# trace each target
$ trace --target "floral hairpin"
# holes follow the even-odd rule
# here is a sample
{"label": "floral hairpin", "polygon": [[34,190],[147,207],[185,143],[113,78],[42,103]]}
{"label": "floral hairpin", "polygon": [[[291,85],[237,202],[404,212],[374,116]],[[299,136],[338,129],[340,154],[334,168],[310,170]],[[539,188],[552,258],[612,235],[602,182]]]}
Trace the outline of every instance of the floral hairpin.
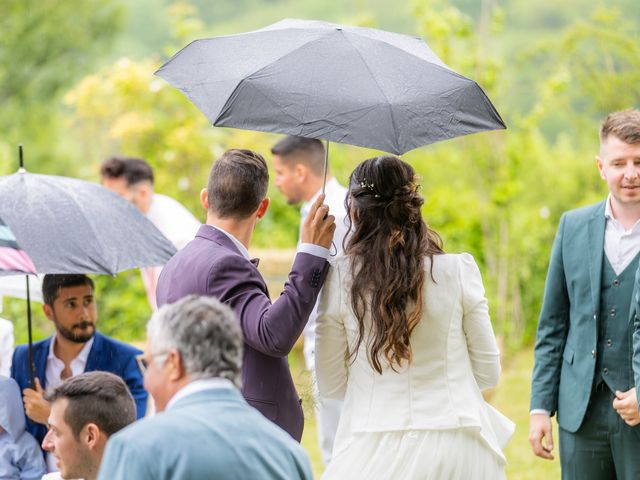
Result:
{"label": "floral hairpin", "polygon": [[381,196],[380,195],[376,193],[375,186],[373,183],[369,183],[367,179],[365,177],[360,183],[360,187],[364,189],[368,190],[373,193],[375,198],[379,198]]}

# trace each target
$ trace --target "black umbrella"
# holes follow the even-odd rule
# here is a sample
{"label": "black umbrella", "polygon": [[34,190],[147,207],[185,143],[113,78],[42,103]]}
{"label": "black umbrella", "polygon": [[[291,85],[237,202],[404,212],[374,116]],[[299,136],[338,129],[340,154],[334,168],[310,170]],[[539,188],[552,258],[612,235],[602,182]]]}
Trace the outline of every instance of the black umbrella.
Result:
{"label": "black umbrella", "polygon": [[281,133],[363,146],[397,154],[437,141],[482,131],[505,128],[504,122],[478,84],[449,69],[430,49],[422,39],[373,29],[302,20],[284,20],[257,31],[194,41],[176,54],[155,73],[179,89],[209,118],[213,125]]}
{"label": "black umbrella", "polygon": [[[14,239],[29,256],[37,273],[80,273],[113,274],[133,268],[164,265],[177,250],[150,221],[128,202],[100,185],[71,178],[27,173],[23,167],[22,152],[20,147],[20,168],[17,173],[0,178],[0,217],[12,231]],[[29,282],[27,276],[27,295],[29,338],[29,349],[31,353],[31,317],[29,297]],[[31,366],[33,384],[33,363]]]}

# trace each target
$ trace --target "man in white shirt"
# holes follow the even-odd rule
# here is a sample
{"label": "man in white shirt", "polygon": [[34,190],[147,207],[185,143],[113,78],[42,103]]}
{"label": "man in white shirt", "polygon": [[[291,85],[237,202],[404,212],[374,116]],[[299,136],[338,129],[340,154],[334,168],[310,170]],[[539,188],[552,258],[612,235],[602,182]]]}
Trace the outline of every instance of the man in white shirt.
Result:
{"label": "man in white shirt", "polygon": [[[310,207],[322,191],[325,148],[320,140],[293,136],[287,136],[274,145],[271,150],[275,178],[274,183],[290,204],[294,205],[302,203],[300,210],[301,218],[301,227],[309,213]],[[324,463],[328,464],[330,460],[341,408],[341,401],[320,397],[314,384],[314,395],[318,437]],[[333,241],[333,254],[342,254],[344,238],[348,230],[345,205],[347,190],[333,177],[328,174],[325,190],[325,202],[329,207],[330,212],[335,216],[336,229]],[[315,375],[315,336],[317,309],[315,307],[304,330],[304,353],[307,369]]]}
{"label": "man in white shirt", "polygon": [[531,394],[530,441],[534,453],[542,458],[553,459],[553,442],[550,417],[557,412],[562,479],[591,479],[640,478],[640,417],[632,365],[637,363],[632,347],[634,279],[640,258],[640,110],[628,110],[609,114],[600,128],[600,150],[596,160],[599,173],[608,186],[609,194],[605,201],[565,213],[561,218],[552,252],[537,333]]}
{"label": "man in white shirt", "polygon": [[[13,326],[12,322],[3,318],[0,318],[0,375],[5,376],[9,376],[10,374],[11,361],[13,352],[14,343]],[[3,304],[3,299],[0,295],[0,313],[2,312]]]}
{"label": "man in white shirt", "polygon": [[285,432],[247,404],[240,393],[243,338],[240,325],[232,310],[214,298],[190,295],[172,304],[164,305],[147,324],[147,351],[141,361],[145,369],[145,386],[153,397],[159,414],[134,424],[115,435],[109,440],[98,478],[104,480],[159,480],[179,478],[230,478],[311,480],[312,476],[308,457],[300,445]]}
{"label": "man in white shirt", "polygon": [[[187,243],[193,239],[200,226],[200,222],[181,204],[172,198],[154,192],[154,174],[149,164],[143,159],[123,157],[112,157],[103,162],[101,169],[102,185],[126,199],[139,209],[178,250],[182,249]],[[156,293],[156,285],[163,266],[141,268],[142,279],[146,290],[148,300],[153,310],[157,310]]]}

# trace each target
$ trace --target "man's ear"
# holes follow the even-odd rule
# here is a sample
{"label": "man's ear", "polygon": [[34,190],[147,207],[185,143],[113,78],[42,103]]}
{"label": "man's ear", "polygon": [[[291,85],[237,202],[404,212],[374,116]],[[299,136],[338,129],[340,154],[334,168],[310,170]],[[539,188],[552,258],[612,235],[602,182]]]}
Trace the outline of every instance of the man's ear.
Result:
{"label": "man's ear", "polygon": [[598,154],[595,158],[596,160],[596,164],[600,175],[603,180],[605,179],[604,168],[604,163]]}
{"label": "man's ear", "polygon": [[43,311],[46,316],[49,320],[53,321],[53,309],[50,305],[46,304],[43,304]]}
{"label": "man's ear", "polygon": [[178,381],[183,379],[185,377],[186,373],[181,357],[178,351],[174,349],[169,351],[167,359],[165,365],[169,370],[169,378],[174,381]]}
{"label": "man's ear", "polygon": [[204,209],[208,211],[209,207],[208,196],[207,188],[202,188],[200,194],[200,202]]}
{"label": "man's ear", "polygon": [[261,219],[266,213],[268,209],[270,203],[270,199],[267,197],[261,201],[256,213],[258,219]]}
{"label": "man's ear", "polygon": [[301,183],[305,181],[307,178],[309,174],[309,170],[307,166],[303,164],[299,163],[297,163],[293,168],[294,177],[297,181]]}
{"label": "man's ear", "polygon": [[101,432],[98,426],[94,423],[88,423],[83,429],[81,433],[81,437],[85,442],[88,448],[93,450],[98,447],[100,442]]}

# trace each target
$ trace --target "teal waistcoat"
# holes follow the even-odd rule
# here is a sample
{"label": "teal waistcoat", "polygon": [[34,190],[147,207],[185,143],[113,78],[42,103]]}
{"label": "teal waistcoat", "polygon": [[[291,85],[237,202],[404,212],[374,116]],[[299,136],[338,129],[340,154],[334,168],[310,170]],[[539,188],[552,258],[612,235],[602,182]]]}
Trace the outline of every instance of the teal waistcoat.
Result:
{"label": "teal waistcoat", "polygon": [[603,261],[600,303],[600,315],[596,369],[596,384],[603,380],[613,393],[617,390],[625,391],[633,387],[634,380],[631,365],[630,339],[632,334],[629,318],[629,310],[634,287],[634,278],[640,254],[617,276],[605,254]]}

